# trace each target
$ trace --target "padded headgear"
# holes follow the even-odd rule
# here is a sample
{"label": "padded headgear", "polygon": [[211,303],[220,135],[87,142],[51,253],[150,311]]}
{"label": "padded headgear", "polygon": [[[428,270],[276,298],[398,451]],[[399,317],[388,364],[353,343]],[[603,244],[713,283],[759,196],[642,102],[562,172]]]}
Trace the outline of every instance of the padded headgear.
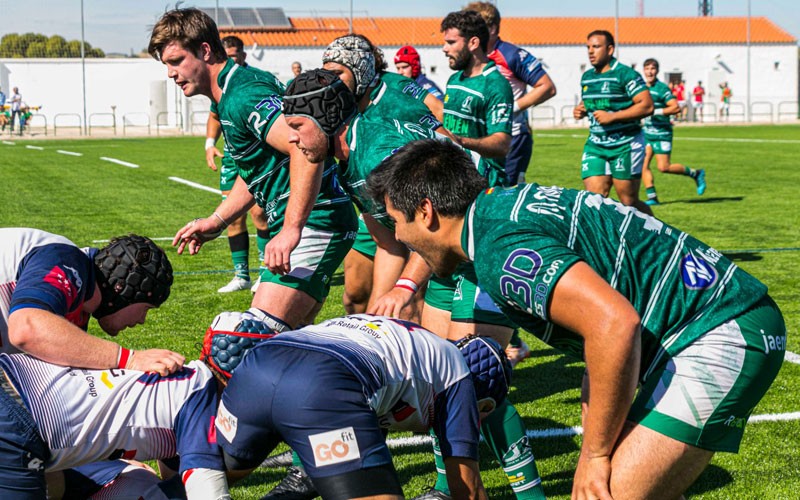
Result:
{"label": "padded headgear", "polygon": [[328,62],[334,62],[349,68],[354,75],[356,87],[354,93],[357,98],[361,98],[376,78],[375,58],[372,46],[360,36],[350,34],[339,37],[329,44],[323,54],[322,60],[324,64]]}
{"label": "padded headgear", "polygon": [[356,113],[357,109],[355,98],[353,94],[335,73],[326,70],[316,69],[299,74],[291,83],[285,93],[283,100],[283,111],[285,116],[301,116],[312,119],[327,136],[332,136]]}
{"label": "padded headgear", "polygon": [[409,64],[412,74],[412,78],[417,78],[421,72],[421,66],[419,54],[413,46],[404,46],[399,49],[394,58],[394,63],[396,64],[402,62]]}
{"label": "padded headgear", "polygon": [[501,346],[494,340],[488,337],[482,337],[471,335],[459,340],[456,345],[460,350],[466,361],[472,376],[478,402],[491,398],[496,406],[503,402],[509,390],[512,368]]}
{"label": "padded headgear", "polygon": [[97,269],[97,280],[101,293],[101,304],[93,314],[98,319],[136,303],[147,303],[158,307],[168,298],[173,280],[173,272],[172,267],[164,251],[148,238],[132,234],[127,236],[113,238],[108,245],[99,250],[94,257],[94,263]]}
{"label": "padded headgear", "polygon": [[224,382],[232,376],[232,372],[241,362],[248,351],[257,344],[276,335],[276,333],[266,321],[266,313],[256,308],[252,308],[244,312],[224,312],[217,315],[205,333],[200,359],[206,363]]}

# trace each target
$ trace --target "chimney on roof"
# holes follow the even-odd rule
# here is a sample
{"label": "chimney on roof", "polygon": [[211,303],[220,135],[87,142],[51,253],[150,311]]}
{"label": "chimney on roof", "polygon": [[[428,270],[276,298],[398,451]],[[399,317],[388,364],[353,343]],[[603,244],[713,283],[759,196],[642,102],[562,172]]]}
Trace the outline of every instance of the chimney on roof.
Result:
{"label": "chimney on roof", "polygon": [[704,17],[713,16],[713,0],[698,0],[698,15]]}

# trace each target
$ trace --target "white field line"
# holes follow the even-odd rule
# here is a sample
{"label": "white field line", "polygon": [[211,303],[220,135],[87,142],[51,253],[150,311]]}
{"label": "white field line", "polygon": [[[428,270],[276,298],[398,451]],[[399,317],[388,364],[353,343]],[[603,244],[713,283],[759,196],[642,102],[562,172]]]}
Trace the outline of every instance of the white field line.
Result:
{"label": "white field line", "polygon": [[172,176],[168,178],[175,182],[181,183],[189,186],[198,189],[210,192],[216,194],[221,195],[221,190],[213,188],[200,184],[187,180],[177,177],[172,177]]}
{"label": "white field line", "polygon": [[139,168],[139,165],[123,161],[118,159],[107,157],[100,157],[100,159],[106,161],[124,166],[131,168]]}
{"label": "white field line", "polygon": [[[583,428],[577,425],[576,427],[543,429],[539,430],[527,430],[527,436],[533,439],[542,439],[558,437],[570,437],[583,434]],[[430,444],[431,440],[430,436],[421,435],[408,437],[387,439],[388,447],[395,448]],[[800,420],[800,412],[792,412],[789,413],[754,415],[749,418],[749,423],[788,421]]]}
{"label": "white field line", "polygon": [[[800,144],[800,140],[784,139],[759,139],[737,138],[725,138],[703,137],[674,137],[673,140],[682,141],[716,142],[752,143],[766,143],[789,144]],[[564,134],[542,133],[535,133],[535,136],[558,138],[577,138],[584,139],[588,136],[588,132],[584,134]]]}
{"label": "white field line", "polygon": [[13,145],[17,144],[15,142],[3,140],[2,143],[2,144],[9,145]]}
{"label": "white field line", "polygon": [[42,147],[30,145],[26,145],[27,150],[28,149],[35,150],[44,150],[44,148]]}
{"label": "white field line", "polygon": [[68,155],[73,156],[83,156],[83,154],[81,153],[63,150],[57,150],[56,152],[60,154]]}
{"label": "white field line", "polygon": [[797,354],[786,350],[784,360],[792,363],[799,364],[800,364],[800,355]]}

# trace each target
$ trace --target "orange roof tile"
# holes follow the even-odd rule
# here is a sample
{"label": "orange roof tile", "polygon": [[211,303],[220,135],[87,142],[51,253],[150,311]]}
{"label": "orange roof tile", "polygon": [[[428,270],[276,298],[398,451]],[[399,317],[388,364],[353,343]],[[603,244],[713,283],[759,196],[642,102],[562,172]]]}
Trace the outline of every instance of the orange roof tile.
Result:
{"label": "orange roof tile", "polygon": [[[746,44],[746,17],[635,17],[619,19],[618,43],[642,45],[665,44],[675,45],[696,44]],[[584,45],[586,34],[596,29],[614,30],[614,18],[509,18],[502,20],[501,35],[503,39],[521,45]],[[221,26],[221,36],[238,35],[248,45],[291,47],[324,47],[337,37],[347,33],[349,29],[348,18],[289,18],[293,28],[237,28]],[[375,44],[383,46],[397,46],[409,44],[420,46],[441,46],[440,18],[412,18],[408,17],[386,18],[359,17],[353,19],[353,30],[366,36]],[[752,17],[751,22],[751,44],[796,43],[796,39],[765,17]]]}

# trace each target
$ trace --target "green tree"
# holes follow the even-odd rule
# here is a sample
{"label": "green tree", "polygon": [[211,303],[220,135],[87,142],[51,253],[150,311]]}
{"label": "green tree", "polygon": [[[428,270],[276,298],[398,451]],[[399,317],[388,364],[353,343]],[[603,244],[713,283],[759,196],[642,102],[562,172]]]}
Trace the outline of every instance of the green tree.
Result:
{"label": "green tree", "polygon": [[[54,35],[49,38],[42,34],[28,33],[20,35],[16,33],[10,33],[0,37],[0,58],[63,58],[68,57],[77,58],[81,56],[81,42],[77,40],[66,41],[62,36]],[[84,42],[85,57],[96,58],[104,58],[105,54],[101,49],[92,47],[90,43]]]}
{"label": "green tree", "polygon": [[58,35],[53,35],[48,39],[47,44],[47,53],[46,57],[53,58],[65,57],[66,51],[67,53],[66,47],[67,43],[65,39]]}
{"label": "green tree", "polygon": [[42,58],[47,57],[47,47],[46,42],[34,41],[28,45],[25,56],[29,58]]}

